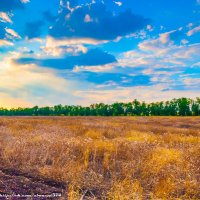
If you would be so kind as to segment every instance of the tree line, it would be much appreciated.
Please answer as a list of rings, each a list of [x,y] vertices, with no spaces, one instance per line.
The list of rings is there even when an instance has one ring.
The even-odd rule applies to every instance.
[[[40,107],[36,106],[31,108],[11,108],[13,109],[0,108],[0,116],[200,116],[200,98],[196,98],[195,100],[187,98],[180,98],[178,99],[174,99],[170,101],[165,101],[150,103],[142,102],[135,99],[134,101],[127,103],[123,103],[117,102],[110,105],[102,103],[94,104],[84,107],[82,106],[58,105],[51,107],[48,106],[44,107]]]

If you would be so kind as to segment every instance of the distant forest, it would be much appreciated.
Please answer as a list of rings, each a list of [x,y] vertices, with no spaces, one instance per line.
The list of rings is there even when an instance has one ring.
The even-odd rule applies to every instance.
[[[200,116],[200,98],[196,98],[196,100],[191,99],[187,98],[181,98],[177,99],[174,99],[170,101],[165,101],[150,103],[141,102],[137,100],[127,103],[122,103],[118,102],[110,105],[102,103],[97,104],[93,104],[87,107],[79,106],[62,105],[58,105],[51,107],[45,106],[47,107],[40,107],[36,106],[32,108],[11,108],[13,109],[0,108],[0,116]]]

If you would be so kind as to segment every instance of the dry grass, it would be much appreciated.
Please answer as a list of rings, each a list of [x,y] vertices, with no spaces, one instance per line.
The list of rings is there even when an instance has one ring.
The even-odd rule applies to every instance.
[[[200,199],[200,132],[200,117],[188,117],[183,118],[173,117],[92,117],[38,117],[32,118],[30,117],[22,118],[0,118],[0,168],[10,168],[19,170],[33,175],[37,177],[48,178],[52,180],[66,183],[68,199],[71,200],[81,199],[86,190],[91,199],[128,200],[141,200],[151,199],[159,200],[163,199],[168,200],[181,200]]]

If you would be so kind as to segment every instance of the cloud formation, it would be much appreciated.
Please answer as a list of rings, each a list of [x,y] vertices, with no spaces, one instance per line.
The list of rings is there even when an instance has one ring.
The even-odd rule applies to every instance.
[[[116,62],[116,60],[114,56],[108,53],[104,52],[99,49],[91,49],[86,53],[80,53],[79,55],[73,56],[67,56],[63,58],[49,58],[45,59],[29,58],[20,58],[16,60],[17,63],[24,64],[36,64],[40,66],[53,68],[60,69],[72,69],[74,66],[79,65],[103,65],[109,63]]]
[[[164,100],[182,96],[195,97],[199,94],[200,65],[199,20],[199,6],[196,0],[188,0],[177,2],[167,1],[161,4],[159,0],[154,1],[144,0],[140,1],[134,0],[121,1],[113,0],[102,1],[98,0],[58,0],[54,1],[44,0],[0,0],[0,102],[0,106],[11,104],[15,106],[39,105],[66,104],[87,104],[99,102],[130,101],[135,98],[150,101]]]
[[[6,28],[5,28],[7,35],[7,37],[11,39],[15,38],[20,39],[21,37],[17,32],[12,29]]]
[[[67,54],[71,54],[76,55],[81,52],[83,53],[87,53],[88,50],[86,46],[84,45],[97,45],[104,42],[105,41],[99,41],[94,39],[88,38],[71,38],[59,39],[55,39],[51,37],[47,37],[45,46],[40,47],[49,55],[56,56],[61,56]],[[105,42],[107,42],[106,40]]]
[[[12,23],[12,21],[10,17],[7,13],[3,12],[0,12],[0,22],[8,23]]]
[[[1,40],[0,38],[0,47],[5,46],[13,46],[14,44],[13,43],[6,40]]]
[[[65,101],[68,101],[68,103],[72,104],[74,100],[72,92],[77,84],[75,81],[69,81],[63,78],[58,75],[56,70],[47,69],[45,68],[41,68],[36,65],[20,65],[13,62],[13,56],[9,56],[0,63],[1,67],[0,70],[1,77],[0,82],[0,104],[8,107],[25,106],[44,105],[44,106],[49,105],[56,104],[57,99],[58,97],[61,104]]]
[[[112,12],[107,9],[105,4],[101,2],[97,2],[89,4],[79,6],[75,3],[72,4],[72,1],[69,3],[61,1],[62,9],[55,23],[49,31],[49,32],[52,37],[59,38],[69,37],[74,38],[91,38],[99,40],[113,40],[120,36],[124,36],[139,30],[146,26],[149,20],[142,17],[138,15],[133,14],[131,10],[122,11],[117,14],[113,14]]]
[[[189,36],[189,37],[197,33],[200,33],[200,26],[198,26],[194,28],[187,32],[187,36]]]

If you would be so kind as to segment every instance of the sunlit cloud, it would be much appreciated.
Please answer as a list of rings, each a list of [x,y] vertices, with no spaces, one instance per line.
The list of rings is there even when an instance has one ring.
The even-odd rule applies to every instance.
[[[21,2],[25,4],[30,2],[30,0],[21,0]]]
[[[188,30],[187,36],[189,36],[189,37],[197,33],[200,33],[200,26],[198,26],[194,28],[189,31]]]
[[[199,23],[197,19],[199,6],[199,1],[177,1],[172,5],[164,1],[162,5],[147,0],[136,3],[128,1],[111,1],[67,0],[53,1],[45,0],[41,1],[37,0],[2,0],[0,9],[0,106],[24,106],[64,104],[86,104],[101,102],[130,101],[134,98],[141,100],[152,101],[163,100],[183,96],[196,97],[199,92],[200,62]]]
[[[1,65],[0,72],[1,76],[0,83],[0,89],[1,91],[0,96],[1,102],[0,100],[1,105],[5,106],[9,106],[13,107],[21,104],[21,106],[30,105],[51,105],[56,103],[57,98],[55,97],[55,93],[60,99],[60,103],[66,103],[72,104],[74,98],[72,94],[73,89],[77,87],[79,83],[75,81],[69,81],[66,79],[61,77],[56,70],[45,68],[41,68],[36,65],[19,65],[13,62],[13,58],[20,56],[19,54],[12,54],[11,56],[3,60],[0,64]],[[5,102],[8,100],[9,104]]]
[[[13,43],[6,40],[1,40],[0,38],[0,47],[5,46],[13,46],[14,44]]]
[[[4,12],[0,12],[0,22],[8,23],[12,23],[11,17],[6,13]]]
[[[119,6],[122,6],[124,4],[122,2],[118,1],[114,1],[115,4]]]
[[[76,91],[75,94],[83,98],[83,103],[86,105],[93,104],[91,103],[98,102],[112,103],[115,102],[129,102],[133,100],[133,99],[137,99],[142,101],[151,102],[155,101],[154,102],[166,100],[170,100],[173,98],[180,98],[184,96],[187,96],[192,98],[196,98],[197,94],[197,91],[183,91],[171,90],[165,91],[163,90],[167,87],[164,85],[156,85],[152,86],[144,86],[125,88],[120,88],[113,90],[88,90]]]
[[[12,29],[7,28],[5,29],[8,34],[9,34],[8,37],[15,38],[16,38],[20,39],[21,37],[19,34]]]

